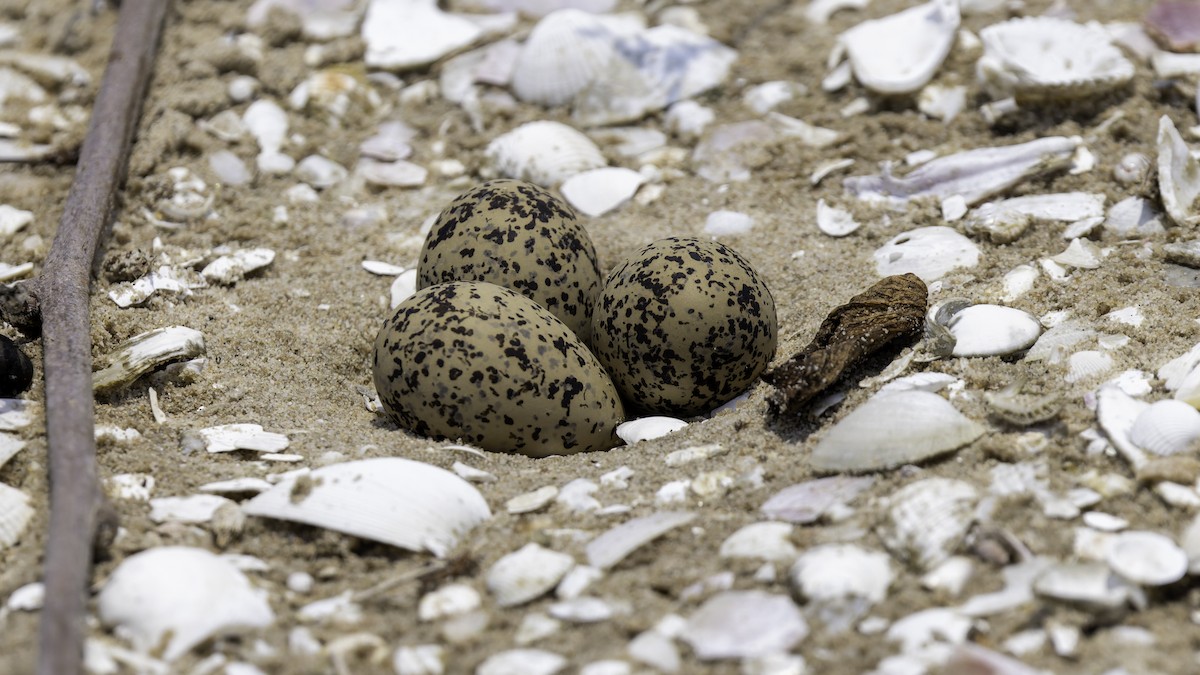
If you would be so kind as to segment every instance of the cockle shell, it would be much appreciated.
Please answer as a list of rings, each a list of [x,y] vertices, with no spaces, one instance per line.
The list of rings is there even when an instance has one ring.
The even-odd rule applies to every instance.
[[[640,21],[631,22],[626,18],[607,17],[575,9],[564,9],[549,14],[540,20],[531,32],[518,54],[512,80],[513,93],[521,100],[548,106],[559,106],[569,103],[603,71],[614,52],[613,40],[616,32],[631,33],[642,27]]]
[[[1156,401],[1137,416],[1129,433],[1130,440],[1140,448],[1151,454],[1163,456],[1200,451],[1200,412],[1185,402],[1172,399]]]
[[[929,478],[906,485],[886,500],[887,514],[876,530],[887,548],[894,554],[922,570],[929,570],[950,557],[961,543],[974,518],[974,507],[979,495],[973,486],[962,481],[944,478]]]
[[[1069,383],[1084,382],[1098,378],[1111,370],[1115,364],[1112,357],[1106,353],[1095,350],[1083,350],[1070,355],[1067,360],[1067,373],[1064,379]]]
[[[810,458],[811,467],[818,472],[856,472],[881,470],[925,460],[952,451],[972,442],[984,433],[984,427],[964,416],[940,395],[918,390],[877,394],[846,416],[827,432],[814,449]]]
[[[377,458],[330,465],[316,469],[306,475],[290,475],[271,489],[258,495],[242,506],[246,514],[309,524],[415,551],[429,551],[440,558],[454,548],[459,538],[491,515],[486,501],[474,487],[451,472],[420,462],[399,458]]]
[[[1031,17],[1015,19],[986,27],[978,33],[985,50],[977,65],[978,77],[987,91],[997,99],[1014,95],[1044,98],[1074,98],[1109,91],[1131,81],[1135,67],[1111,42],[1106,32],[1098,26],[1079,24],[1068,20],[1050,17]]]
[[[35,512],[26,493],[16,488],[0,483],[0,552],[19,541]]]
[[[262,628],[275,621],[265,591],[254,588],[243,574],[229,562],[203,549],[183,547],[161,547],[147,550],[125,559],[115,570],[97,597],[98,614],[104,623],[116,627],[117,634],[131,641],[135,649],[142,652],[151,652],[165,644],[162,658],[169,662],[185,654],[194,646],[213,636],[247,628]]]
[[[536,121],[522,125],[511,131],[496,138],[487,146],[486,154],[496,171],[504,176],[529,181],[545,187],[554,187],[571,177],[581,172],[606,166],[607,162],[598,147],[590,138],[573,128],[561,123],[552,121]]]
[[[905,94],[917,91],[931,80],[953,46],[960,21],[958,0],[934,0],[884,18],[862,22],[841,35],[831,61],[839,60],[842,52],[847,53],[856,79],[868,89],[885,94]]]

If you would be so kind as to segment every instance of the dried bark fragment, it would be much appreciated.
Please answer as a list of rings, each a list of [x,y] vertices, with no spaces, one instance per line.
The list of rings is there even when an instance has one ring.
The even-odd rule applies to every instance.
[[[808,346],[780,366],[764,375],[763,379],[776,388],[769,400],[771,412],[777,415],[792,414],[837,380],[846,372],[883,347],[902,340],[917,338],[922,333],[927,305],[927,287],[915,274],[887,276],[864,292],[852,297],[849,302],[834,309],[827,317]]]

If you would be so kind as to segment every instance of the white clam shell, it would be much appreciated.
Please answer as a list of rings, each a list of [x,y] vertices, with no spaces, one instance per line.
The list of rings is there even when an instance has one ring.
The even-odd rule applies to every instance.
[[[275,620],[265,592],[253,587],[243,573],[227,561],[203,549],[184,547],[164,547],[146,550],[124,560],[114,571],[97,597],[97,607],[100,618],[107,625],[114,626],[117,634],[129,640],[137,651],[148,653],[165,644],[162,658],[169,662],[185,654],[194,646],[216,635],[269,626]]]
[[[964,416],[942,397],[926,391],[912,390],[876,395],[858,407],[826,432],[813,451],[809,461],[814,469],[821,472],[874,471],[921,461],[952,451],[972,442],[983,434],[984,427]]]
[[[1147,586],[1157,586],[1169,584],[1179,580],[1188,572],[1188,558],[1186,553],[1167,536],[1149,531],[1128,531],[1116,535],[1105,556],[1107,562],[1114,572],[1135,583]]]
[[[545,187],[555,187],[570,177],[588,170],[604,167],[607,163],[602,153],[592,140],[572,127],[556,122],[543,120],[527,123],[494,139],[487,147],[486,154],[496,171],[504,176],[532,182]]]
[[[998,305],[983,304],[967,307],[954,314],[947,323],[947,327],[956,340],[952,355],[956,357],[969,357],[1006,355],[1031,347],[1041,334],[1041,326],[1037,319],[1028,313],[1017,309]]]
[[[1155,402],[1137,416],[1129,433],[1130,440],[1141,449],[1153,455],[1166,456],[1189,452],[1194,454],[1200,447],[1200,412],[1187,403],[1177,400],[1169,399]]]
[[[862,22],[844,33],[838,39],[839,47],[847,52],[856,78],[862,85],[876,92],[888,94],[902,94],[915,92],[930,81],[948,54],[954,42],[960,21],[958,0],[934,0],[884,18]]]
[[[605,532],[588,543],[585,550],[589,565],[605,570],[615,565],[636,549],[675,528],[692,521],[695,517],[695,513],[666,511],[630,520]]]
[[[608,61],[613,57],[615,31],[623,28],[626,33],[641,26],[575,9],[564,9],[546,15],[535,26],[519,52],[512,78],[513,93],[521,100],[548,106],[559,106],[571,102],[577,94],[590,85],[607,66]]]
[[[579,173],[563,181],[560,192],[573,207],[587,216],[596,217],[603,215],[617,208],[633,197],[645,179],[639,172],[622,167],[604,167]]]
[[[973,520],[978,493],[973,486],[962,481],[943,478],[929,478],[906,485],[886,500],[887,514],[876,530],[887,548],[898,557],[927,571],[949,558],[962,542]]]
[[[315,469],[306,477],[291,475],[269,490],[258,495],[243,505],[245,514],[309,524],[415,551],[428,551],[439,557],[451,551],[461,536],[491,516],[487,503],[475,488],[451,472],[420,462],[399,458],[378,458],[336,464]],[[309,485],[296,485],[302,479]]]
[[[1114,577],[1113,573],[1107,565],[1092,561],[1073,563],[1062,563],[1053,565],[1040,574],[1034,582],[1033,589],[1037,595],[1094,610],[1111,610],[1119,608],[1125,604],[1134,588],[1119,577]]]
[[[829,544],[808,549],[798,557],[788,573],[792,586],[808,601],[825,602],[854,598],[861,598],[876,604],[885,598],[894,576],[889,555],[885,553],[865,549],[853,544]]]
[[[19,541],[35,512],[26,493],[16,488],[0,483],[0,551],[12,546]]]
[[[486,573],[486,585],[500,607],[511,607],[527,603],[549,592],[576,565],[573,556],[544,548],[535,543],[529,543],[520,549],[497,560]]]
[[[1200,194],[1200,160],[1193,156],[1169,116],[1163,115],[1160,119],[1157,138],[1158,158],[1158,178],[1163,204],[1171,220],[1180,226],[1194,227],[1200,224],[1200,211],[1196,206],[1196,201]]]
[[[894,237],[873,253],[877,272],[881,276],[897,275],[912,272],[927,283],[938,280],[954,269],[961,267],[973,267],[978,263],[980,250],[974,243],[950,227],[942,226],[929,226],[908,231]]]
[[[750,658],[788,651],[808,634],[808,627],[798,607],[786,596],[754,590],[750,591],[727,591],[711,597],[690,617],[679,637],[691,646],[697,658],[703,661],[740,658]]]
[[[978,76],[985,88],[996,98],[1017,95],[1033,95],[1058,98],[1070,98],[1108,91],[1132,80],[1134,67],[1111,42],[1106,32],[1098,26],[1082,25],[1068,20],[1050,17],[1015,19],[986,27],[978,34],[984,45],[984,54],[977,63]]]

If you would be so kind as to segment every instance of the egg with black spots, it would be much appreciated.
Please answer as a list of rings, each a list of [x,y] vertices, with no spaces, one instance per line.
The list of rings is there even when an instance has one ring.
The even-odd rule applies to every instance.
[[[593,314],[593,349],[628,403],[644,412],[681,416],[705,413],[741,394],[768,367],[777,346],[778,326],[772,295],[762,278],[740,254],[722,243],[692,238],[668,238],[651,243],[611,270]]]
[[[422,289],[399,304],[378,334],[374,347],[373,379],[384,409],[401,427],[422,436],[455,439],[492,451],[518,453],[534,457],[609,449],[619,444],[613,433],[623,418],[623,405],[613,383],[594,355],[563,322],[537,303],[509,289],[485,282],[449,282]]]
[[[460,195],[442,211],[425,240],[417,268],[417,289],[451,281],[483,281],[510,288],[540,304],[565,323],[587,344],[589,337],[591,311],[601,285],[602,276],[593,243],[571,208],[553,194],[534,184],[516,180],[502,179],[483,183]]]

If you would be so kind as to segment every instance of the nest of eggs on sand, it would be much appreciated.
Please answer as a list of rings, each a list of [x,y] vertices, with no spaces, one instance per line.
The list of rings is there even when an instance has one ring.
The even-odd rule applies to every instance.
[[[418,292],[397,306],[376,338],[373,370],[376,389],[387,412],[403,428],[425,436],[460,439],[491,451],[514,452],[536,457],[608,449],[620,443],[613,433],[628,411],[688,416],[706,412],[738,396],[767,369],[776,349],[778,329],[773,299],[761,276],[735,251],[720,243],[691,238],[670,238],[651,243],[602,277],[592,240],[568,206],[537,185],[513,180],[497,180],[481,184],[458,197],[441,214],[425,241],[418,268]]]

